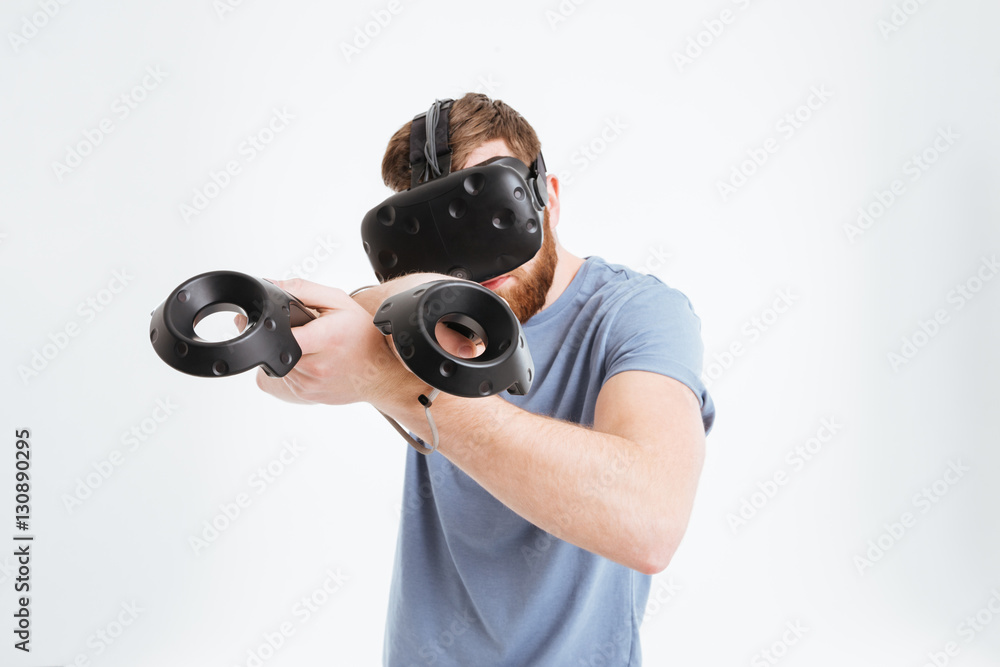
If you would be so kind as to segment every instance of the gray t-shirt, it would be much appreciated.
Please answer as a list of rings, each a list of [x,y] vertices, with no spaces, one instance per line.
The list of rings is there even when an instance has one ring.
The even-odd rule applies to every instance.
[[[439,453],[425,457],[408,447],[400,525],[384,647],[384,662],[388,667],[498,665],[520,666],[641,665],[639,630],[652,578],[554,537],[515,514]],[[593,256],[587,258],[563,294],[551,305],[531,318],[523,327],[535,367],[534,383],[526,396],[501,395],[508,401],[531,412],[592,427],[598,393],[606,379],[625,370],[644,370],[670,376],[690,387],[699,399],[706,434],[714,421],[715,407],[701,380],[703,349],[698,318],[686,296],[655,278]]]

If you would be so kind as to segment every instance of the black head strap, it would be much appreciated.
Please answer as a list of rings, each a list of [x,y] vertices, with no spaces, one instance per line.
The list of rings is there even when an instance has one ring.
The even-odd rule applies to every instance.
[[[535,173],[534,185],[536,190],[536,194],[543,207],[547,205],[548,200],[546,171],[545,162],[540,150],[532,166]]]
[[[451,151],[449,145],[449,127],[450,109],[454,100],[436,100],[427,112],[420,114],[413,119],[410,136],[410,150],[411,188],[438,177],[448,175],[451,169]],[[428,133],[428,123],[431,127]]]

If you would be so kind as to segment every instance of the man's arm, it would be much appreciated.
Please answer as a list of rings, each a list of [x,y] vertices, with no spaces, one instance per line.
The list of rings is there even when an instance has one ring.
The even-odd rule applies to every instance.
[[[686,530],[704,457],[705,438],[698,399],[687,386],[667,376],[643,371],[625,371],[608,378],[598,396],[593,428],[529,413],[497,396],[470,399],[441,393],[430,408],[439,432],[439,451],[520,516],[561,539],[647,574],[665,569]],[[398,361],[371,322],[371,316],[385,298],[423,282],[447,277],[436,274],[413,274],[373,287],[348,300],[343,292],[304,281],[287,281],[279,285],[321,311],[321,319],[293,330],[305,354],[290,374],[281,380],[258,374],[260,388],[286,400],[331,403],[363,399],[397,420],[426,441],[431,441],[430,429],[418,397],[431,389]],[[324,319],[341,316],[335,326],[323,326]],[[447,329],[439,334],[454,334],[456,345],[467,340]],[[344,385],[356,387],[356,397]],[[439,336],[447,350],[455,351]]]
[[[646,574],[661,572],[670,561],[686,529],[704,458],[705,437],[698,400],[688,387],[667,376],[641,371],[625,371],[608,379],[599,394],[593,428],[536,415],[515,406],[497,396],[472,399],[441,394],[431,408],[440,435],[439,451],[508,507],[527,520],[559,538]],[[395,393],[376,402],[376,407],[399,420],[426,441],[430,440],[429,426],[415,394]]]

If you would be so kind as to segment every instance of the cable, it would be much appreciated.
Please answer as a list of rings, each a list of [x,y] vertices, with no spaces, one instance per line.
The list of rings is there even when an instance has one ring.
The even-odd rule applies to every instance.
[[[430,455],[438,449],[439,443],[439,436],[436,424],[430,411],[433,401],[440,393],[439,389],[435,389],[431,392],[429,397],[421,394],[418,399],[425,409],[425,414],[432,432],[432,447],[428,448],[422,445],[415,439],[394,419],[380,410],[377,411],[382,415],[405,440],[420,453],[424,455]]]
[[[349,297],[353,298],[357,294],[371,288],[379,286],[377,285],[371,285],[367,286],[364,286],[356,289],[349,294]]]
[[[425,412],[431,431],[433,444],[427,453],[430,454],[437,450],[439,443],[439,438],[436,425],[430,410],[433,400],[440,394],[440,390],[435,388],[427,398],[422,393],[419,398],[420,402],[425,406]]]

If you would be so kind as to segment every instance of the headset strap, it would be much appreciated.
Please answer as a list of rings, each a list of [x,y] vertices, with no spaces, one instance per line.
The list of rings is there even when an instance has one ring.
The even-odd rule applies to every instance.
[[[532,166],[534,172],[536,192],[539,200],[543,207],[547,206],[548,198],[547,190],[546,167],[541,151],[540,150]]]
[[[540,150],[533,164],[533,167],[537,175],[544,181],[546,174],[546,168],[543,156]]]
[[[428,111],[414,117],[411,127],[410,146],[411,188],[438,177],[448,175],[451,169],[451,158],[452,152],[449,146],[449,127],[450,109],[454,100],[436,100]],[[429,115],[437,121],[432,129],[431,138],[427,133],[427,120]]]

